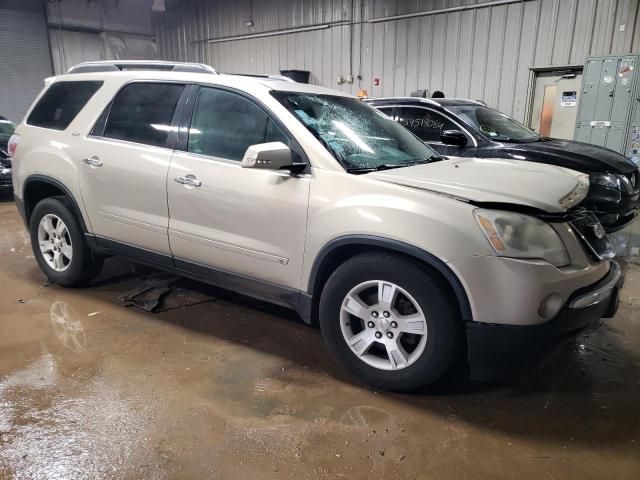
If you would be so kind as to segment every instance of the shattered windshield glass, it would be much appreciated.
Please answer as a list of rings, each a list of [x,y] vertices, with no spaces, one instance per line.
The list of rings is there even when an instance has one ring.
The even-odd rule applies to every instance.
[[[387,116],[357,99],[349,97],[303,93],[275,92],[272,94],[316,137],[349,172],[363,172],[408,166],[426,162],[438,158],[437,153],[410,132]]]

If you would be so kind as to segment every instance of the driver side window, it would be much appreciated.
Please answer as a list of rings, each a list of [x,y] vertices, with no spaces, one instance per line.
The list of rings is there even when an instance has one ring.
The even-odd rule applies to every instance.
[[[460,130],[455,124],[443,116],[433,111],[422,108],[416,108],[406,107],[396,109],[397,121],[411,131],[421,139],[426,142],[440,142],[440,136],[442,131],[447,130]]]
[[[188,141],[188,151],[194,153],[231,160],[240,161],[248,147],[255,144],[279,141],[290,147],[290,140],[273,120],[269,117],[265,111],[253,102],[238,94],[221,89],[202,87],[199,92],[193,112]]]

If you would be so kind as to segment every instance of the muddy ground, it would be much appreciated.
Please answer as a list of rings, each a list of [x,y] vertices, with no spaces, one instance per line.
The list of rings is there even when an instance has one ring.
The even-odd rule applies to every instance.
[[[415,396],[375,392],[355,383],[334,364],[316,329],[306,326],[290,312],[209,287],[187,282],[167,297],[168,309],[155,314],[124,305],[117,298],[137,287],[148,272],[120,259],[110,260],[94,287],[72,290],[48,284],[34,261],[26,232],[12,202],[0,200],[0,478],[39,479],[281,479],[285,478],[496,479],[640,479],[640,266],[630,265],[619,314],[596,330],[585,331],[530,368],[511,384],[481,385],[454,378],[433,390]]]

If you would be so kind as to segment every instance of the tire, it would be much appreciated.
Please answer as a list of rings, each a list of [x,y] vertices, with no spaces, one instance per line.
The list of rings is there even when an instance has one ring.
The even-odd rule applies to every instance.
[[[75,287],[85,285],[100,272],[105,258],[93,254],[86,242],[82,228],[76,217],[65,203],[63,198],[46,198],[39,202],[34,209],[30,221],[30,236],[34,255],[38,264],[50,281],[66,287]],[[53,250],[42,251],[41,242],[46,249],[53,248]],[[58,222],[62,222],[63,229]]]
[[[340,364],[358,379],[371,387],[400,392],[414,391],[432,384],[442,376],[454,361],[460,341],[461,322],[458,313],[439,277],[427,268],[422,268],[405,257],[384,253],[364,253],[350,259],[335,270],[324,287],[319,304],[320,327],[326,343]],[[388,296],[393,296],[392,302],[385,304]],[[384,293],[379,295],[381,285]]]

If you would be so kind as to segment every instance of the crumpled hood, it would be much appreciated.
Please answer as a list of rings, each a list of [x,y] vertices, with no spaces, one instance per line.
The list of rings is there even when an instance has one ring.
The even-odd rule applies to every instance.
[[[384,171],[369,173],[368,177],[383,181],[453,196],[476,202],[491,203],[507,203],[533,207],[549,213],[563,212],[582,201],[586,196],[588,189],[588,176],[562,167],[514,160],[466,158],[455,157],[443,161]]]

